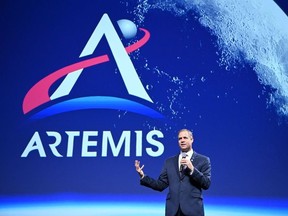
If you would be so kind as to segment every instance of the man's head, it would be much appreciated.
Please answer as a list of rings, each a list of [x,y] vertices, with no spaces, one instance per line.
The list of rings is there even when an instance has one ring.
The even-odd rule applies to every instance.
[[[190,130],[186,129],[181,129],[178,133],[178,143],[181,150],[181,151],[186,152],[187,152],[192,149],[192,144],[194,140],[193,138],[193,134]]]

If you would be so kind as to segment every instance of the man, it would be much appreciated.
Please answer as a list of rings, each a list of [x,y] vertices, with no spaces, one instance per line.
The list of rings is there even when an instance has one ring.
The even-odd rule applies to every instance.
[[[178,132],[178,142],[181,152],[175,156],[167,159],[158,179],[156,180],[144,174],[143,170],[144,166],[140,166],[140,161],[135,160],[135,167],[141,178],[140,184],[158,191],[162,191],[168,187],[169,187],[169,193],[167,193],[165,215],[168,216],[204,216],[204,211],[202,193],[202,189],[208,189],[211,182],[211,168],[210,159],[193,151],[192,146],[194,140],[192,132],[186,129],[183,129]]]

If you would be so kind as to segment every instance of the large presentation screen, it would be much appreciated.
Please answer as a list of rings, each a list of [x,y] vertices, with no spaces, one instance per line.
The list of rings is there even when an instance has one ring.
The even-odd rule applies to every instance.
[[[160,193],[140,185],[139,176],[135,170],[134,161],[139,160],[146,174],[157,179],[166,159],[180,153],[178,142],[178,130],[185,128],[192,130],[194,135],[193,150],[210,158],[212,168],[211,187],[203,192],[206,215],[288,215],[288,156],[288,31],[287,2],[283,0],[224,0],[202,1],[191,0],[79,1],[29,1],[4,1],[0,3],[1,103],[0,170],[0,215],[131,215],[164,215],[167,190]]]

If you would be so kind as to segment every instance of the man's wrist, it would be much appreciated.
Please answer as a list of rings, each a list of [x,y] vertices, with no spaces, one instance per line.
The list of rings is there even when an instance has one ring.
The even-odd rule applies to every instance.
[[[139,172],[138,173],[141,179],[144,178],[144,172],[142,170]]]

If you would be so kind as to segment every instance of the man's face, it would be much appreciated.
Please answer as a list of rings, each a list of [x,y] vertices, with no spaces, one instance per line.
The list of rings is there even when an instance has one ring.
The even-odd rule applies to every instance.
[[[188,132],[189,131],[181,131],[178,136],[178,143],[181,150],[181,151],[186,152],[192,149],[193,138],[191,136]]]

